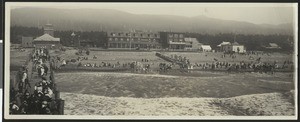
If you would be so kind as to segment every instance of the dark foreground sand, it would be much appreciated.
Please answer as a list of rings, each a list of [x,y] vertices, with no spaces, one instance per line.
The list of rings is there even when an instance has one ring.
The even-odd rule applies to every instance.
[[[175,97],[167,98],[152,98],[148,99],[142,98],[116,97],[108,97],[93,95],[82,94],[72,93],[61,93],[61,97],[65,100],[65,115],[101,115],[110,116],[115,115],[138,116],[233,116],[231,115],[248,116],[290,116],[294,115],[294,106],[284,94],[280,93],[271,93],[259,94],[247,95],[229,98],[179,98]]]

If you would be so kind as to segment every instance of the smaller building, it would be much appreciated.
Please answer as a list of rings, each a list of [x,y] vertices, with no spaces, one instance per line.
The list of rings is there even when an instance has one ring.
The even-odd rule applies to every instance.
[[[200,48],[201,51],[206,52],[211,52],[212,50],[211,46],[209,45],[201,45]]]
[[[47,34],[41,35],[43,36],[37,37],[37,38],[33,40],[33,46],[36,47],[40,47],[53,48],[57,48],[61,46],[60,42],[60,38],[55,38],[52,36],[46,33]]]
[[[236,42],[232,43],[228,42],[223,42],[220,44],[216,46],[219,48],[219,51],[228,52],[233,52],[242,53],[246,52],[244,45],[240,45],[240,44]]]
[[[186,43],[184,39],[184,33],[176,32],[160,32],[160,35],[163,49],[164,48],[166,48],[174,50],[184,50],[186,45]]]
[[[244,45],[240,45],[239,43],[235,42],[233,43],[232,44],[232,50],[233,52],[242,53],[246,52]]]
[[[202,46],[201,42],[200,44],[196,38],[184,38],[185,42],[186,42],[185,49],[191,51],[199,51],[200,47],[201,44]]]
[[[217,45],[219,51],[227,52],[231,50],[230,45],[232,44],[229,42],[224,42],[224,40],[221,44]]]
[[[23,37],[22,35],[22,41],[21,46],[25,48],[28,48],[33,47],[33,43],[32,45],[33,41],[33,37]]]
[[[32,43],[33,47],[35,47],[39,48],[40,47],[44,47],[49,49],[61,47],[60,40],[60,38],[55,38],[54,35],[54,30],[52,24],[46,24],[44,28],[44,33],[43,35],[38,37],[34,39]]]

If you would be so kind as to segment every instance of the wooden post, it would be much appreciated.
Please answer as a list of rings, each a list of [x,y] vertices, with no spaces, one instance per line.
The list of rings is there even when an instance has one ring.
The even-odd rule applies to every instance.
[[[58,111],[59,115],[63,115],[64,113],[64,100],[60,99],[58,99]]]
[[[60,99],[60,93],[57,89],[55,92],[55,99]]]

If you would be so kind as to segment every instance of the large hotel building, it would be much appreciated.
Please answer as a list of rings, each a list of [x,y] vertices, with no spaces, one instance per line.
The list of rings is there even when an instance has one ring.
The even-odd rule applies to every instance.
[[[135,32],[107,32],[107,47],[110,48],[121,48],[134,49],[138,48],[145,49],[159,49],[161,48],[160,37],[159,33],[151,32],[133,31]]]
[[[184,35],[183,33],[171,32],[148,32],[138,31],[135,31],[131,32],[107,32],[107,47],[111,49],[115,48],[130,49],[134,49],[138,48],[143,49],[159,49],[163,48],[174,49],[184,49],[186,44],[184,39]]]

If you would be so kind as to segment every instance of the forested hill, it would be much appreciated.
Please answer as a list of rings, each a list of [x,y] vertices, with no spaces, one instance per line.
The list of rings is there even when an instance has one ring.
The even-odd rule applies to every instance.
[[[121,11],[108,9],[66,9],[32,8],[19,8],[17,9],[13,9],[11,13],[11,22],[12,26],[16,25],[19,26],[36,27],[39,25],[41,26],[47,23],[48,21],[54,25],[56,30],[64,30],[87,31],[126,31],[134,29],[140,30],[163,31],[188,32],[192,32],[204,34],[232,33],[243,34],[262,34],[260,35],[276,34],[293,35],[293,24],[291,23],[283,24],[279,25],[261,24],[256,24],[245,22],[238,21],[224,20],[209,18],[205,16],[188,17],[169,15],[155,15],[133,14]]]
[[[197,38],[200,43],[211,45],[213,49],[215,49],[217,45],[221,43],[222,41],[226,41],[233,42],[234,40],[241,44],[245,45],[248,51],[249,50],[265,50],[264,46],[265,46],[269,43],[276,43],[283,48],[277,51],[286,51],[290,52],[293,50],[293,46],[292,42],[293,40],[293,36],[285,35],[281,35],[277,34],[273,35],[249,35],[230,33],[209,34],[193,33],[185,33],[185,36],[188,37]],[[66,46],[70,45],[71,41],[71,33],[74,32],[78,35],[80,35],[80,40],[88,40],[96,42],[102,45],[105,43],[105,31],[73,31],[69,30],[63,31],[57,31],[57,29],[54,33],[55,37],[61,38],[61,43]],[[41,28],[39,29],[35,27],[12,26],[11,29],[11,42],[17,44],[17,43],[21,43],[21,37],[24,36],[37,37],[42,35],[43,33],[43,29]]]

